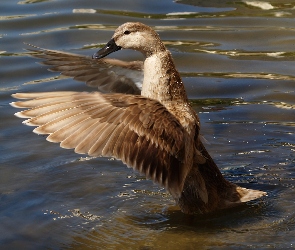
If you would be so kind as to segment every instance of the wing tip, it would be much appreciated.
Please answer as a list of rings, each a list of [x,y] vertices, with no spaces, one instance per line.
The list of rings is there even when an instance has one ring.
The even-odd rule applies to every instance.
[[[18,99],[30,99],[35,98],[36,93],[15,93],[11,95],[13,98]],[[14,103],[16,102],[11,102]]]
[[[12,102],[8,103],[11,104],[9,105],[15,108],[20,108],[22,107],[18,105],[18,102]],[[19,113],[19,112],[18,111],[18,113]]]
[[[39,125],[39,126],[35,124],[33,123],[29,123],[27,124],[26,122],[26,125],[31,126],[37,126],[39,127],[36,127],[33,131],[34,133],[40,135],[40,134],[42,135],[51,134],[47,132],[42,128],[43,127]]]
[[[22,111],[15,113],[14,115],[19,118],[31,118],[31,117],[24,114],[23,113]]]

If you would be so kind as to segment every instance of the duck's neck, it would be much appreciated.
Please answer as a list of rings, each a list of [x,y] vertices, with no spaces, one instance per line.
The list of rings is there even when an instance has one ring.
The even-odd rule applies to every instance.
[[[147,57],[144,63],[144,77],[141,94],[146,97],[150,98],[155,99],[163,103],[174,101],[178,102],[187,102],[187,96],[182,82],[179,74],[175,67],[172,57],[169,51],[165,50],[151,55]]]

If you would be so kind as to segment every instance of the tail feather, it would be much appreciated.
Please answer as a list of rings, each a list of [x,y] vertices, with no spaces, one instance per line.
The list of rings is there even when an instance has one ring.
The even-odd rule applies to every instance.
[[[239,194],[241,196],[240,198],[240,202],[246,202],[257,199],[263,196],[267,195],[267,193],[259,190],[256,190],[244,188],[238,186],[236,190]]]
[[[262,191],[258,190],[249,189],[234,185],[236,186],[232,189],[231,194],[228,195],[228,197],[225,197],[224,202],[224,207],[222,208],[227,208],[239,205],[243,203],[249,202],[249,201],[257,199],[267,195],[267,193]]]

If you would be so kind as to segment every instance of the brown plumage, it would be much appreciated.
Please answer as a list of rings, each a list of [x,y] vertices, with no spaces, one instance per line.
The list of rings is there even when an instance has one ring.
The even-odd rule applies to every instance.
[[[156,32],[146,25],[139,23],[125,23],[116,30],[112,39],[107,45],[94,55],[94,59],[72,54],[35,48],[34,55],[45,60],[45,64],[54,66],[51,70],[60,71],[64,74],[98,87],[101,90],[110,92],[109,94],[97,92],[65,92],[19,93],[12,95],[16,98],[26,100],[12,103],[14,107],[30,109],[15,114],[22,118],[30,118],[23,123],[38,127],[33,131],[38,134],[49,134],[47,140],[53,142],[60,142],[60,146],[64,148],[74,148],[76,153],[87,154],[94,156],[105,156],[114,157],[121,160],[126,164],[144,174],[149,178],[163,186],[170,192],[183,212],[188,214],[209,212],[219,209],[233,206],[263,196],[265,192],[242,188],[225,180],[214,162],[201,142],[199,134],[200,126],[198,117],[190,105],[180,76],[175,68],[171,53],[167,50]],[[144,62],[127,62],[111,59],[101,59],[105,56],[121,48],[134,49],[143,53],[146,58]],[[139,81],[143,73],[141,96],[139,85],[135,83]],[[122,77],[122,72],[127,74]]]

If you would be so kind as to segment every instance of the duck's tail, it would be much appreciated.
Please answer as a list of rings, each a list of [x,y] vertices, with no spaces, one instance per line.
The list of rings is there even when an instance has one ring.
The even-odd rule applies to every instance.
[[[186,178],[183,190],[181,196],[177,201],[178,204],[183,212],[190,214],[211,212],[215,210],[223,209],[239,205],[246,202],[259,198],[267,194],[266,192],[244,188],[238,186],[226,180],[205,148],[202,143],[199,145],[202,153],[206,158],[206,162],[203,164],[198,164],[196,163],[188,174]],[[205,191],[203,185],[200,185],[200,178],[202,183],[205,183]],[[205,200],[204,195],[209,197]],[[200,186],[203,187],[201,190]]]
[[[245,188],[238,186],[236,186],[234,191],[233,192],[238,194],[238,199],[233,201],[229,200],[228,201],[226,200],[224,201],[227,201],[227,207],[229,207],[241,204],[249,201],[254,200],[266,195],[267,193],[263,191],[250,189]]]

